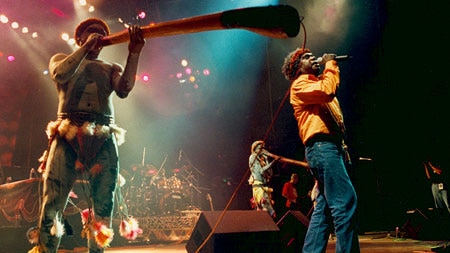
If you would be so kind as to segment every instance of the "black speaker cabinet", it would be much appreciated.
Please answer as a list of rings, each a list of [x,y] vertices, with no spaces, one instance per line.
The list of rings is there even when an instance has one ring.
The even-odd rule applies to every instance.
[[[309,220],[302,212],[298,211],[288,211],[281,217],[277,224],[280,230],[280,248],[279,252],[290,253],[301,252],[304,242],[306,234],[309,224]]]
[[[246,210],[230,210],[225,212],[223,217],[214,230],[214,228],[220,216],[222,215],[222,211],[206,211],[201,213],[199,218],[187,243],[186,248],[188,253],[195,253],[198,249],[200,253],[247,253],[252,252],[256,253],[275,252],[279,252],[279,229],[268,213],[264,211]],[[206,240],[210,234],[213,236]],[[204,240],[206,241],[203,247]]]
[[[408,218],[406,222],[402,227],[402,231],[406,232],[406,236],[410,237],[413,239],[429,241],[448,240],[450,239],[450,214],[447,209],[433,209],[423,210],[415,209],[407,212]]]

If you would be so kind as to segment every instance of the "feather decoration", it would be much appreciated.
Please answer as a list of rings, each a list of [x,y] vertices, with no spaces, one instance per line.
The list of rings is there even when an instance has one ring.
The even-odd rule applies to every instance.
[[[109,228],[104,224],[102,222],[98,222],[94,224],[95,232],[95,240],[98,246],[102,248],[108,247],[113,239],[114,234],[113,229]]]
[[[140,233],[141,235],[143,231],[139,227],[138,221],[134,218],[133,217],[129,217],[128,220],[122,220],[119,230],[121,236],[129,240],[135,240]]]

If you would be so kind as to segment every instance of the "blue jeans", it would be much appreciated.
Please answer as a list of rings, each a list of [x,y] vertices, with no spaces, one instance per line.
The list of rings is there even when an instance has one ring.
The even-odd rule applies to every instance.
[[[439,209],[446,209],[450,212],[449,200],[448,197],[447,193],[448,193],[446,188],[440,189],[439,188],[439,184],[437,183],[433,183],[431,187],[434,200],[435,204],[435,207]]]
[[[315,207],[311,217],[303,248],[303,253],[322,253],[326,252],[327,245],[329,236],[334,226],[334,231],[336,238],[336,253],[353,253],[360,252],[356,222],[357,196],[346,169],[344,161],[345,154],[343,148],[339,145],[329,142],[316,142],[312,145],[305,148],[305,155],[313,175],[318,182],[320,192],[315,201]]]

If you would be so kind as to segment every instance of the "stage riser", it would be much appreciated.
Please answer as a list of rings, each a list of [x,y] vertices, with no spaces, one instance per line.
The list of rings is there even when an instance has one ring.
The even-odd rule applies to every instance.
[[[200,211],[189,211],[190,215],[164,216],[136,217],[143,232],[137,239],[139,241],[158,242],[185,241],[189,239],[192,231],[199,217]]]

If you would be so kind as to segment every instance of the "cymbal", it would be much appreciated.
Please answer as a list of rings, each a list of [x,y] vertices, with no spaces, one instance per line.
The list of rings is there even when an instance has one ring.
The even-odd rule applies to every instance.
[[[184,166],[177,168],[175,168],[171,171],[174,173],[179,173],[180,171],[187,170],[191,168],[191,166],[188,166],[184,165]]]
[[[153,176],[157,174],[159,172],[155,169],[149,169],[148,171],[147,169],[145,176]]]

